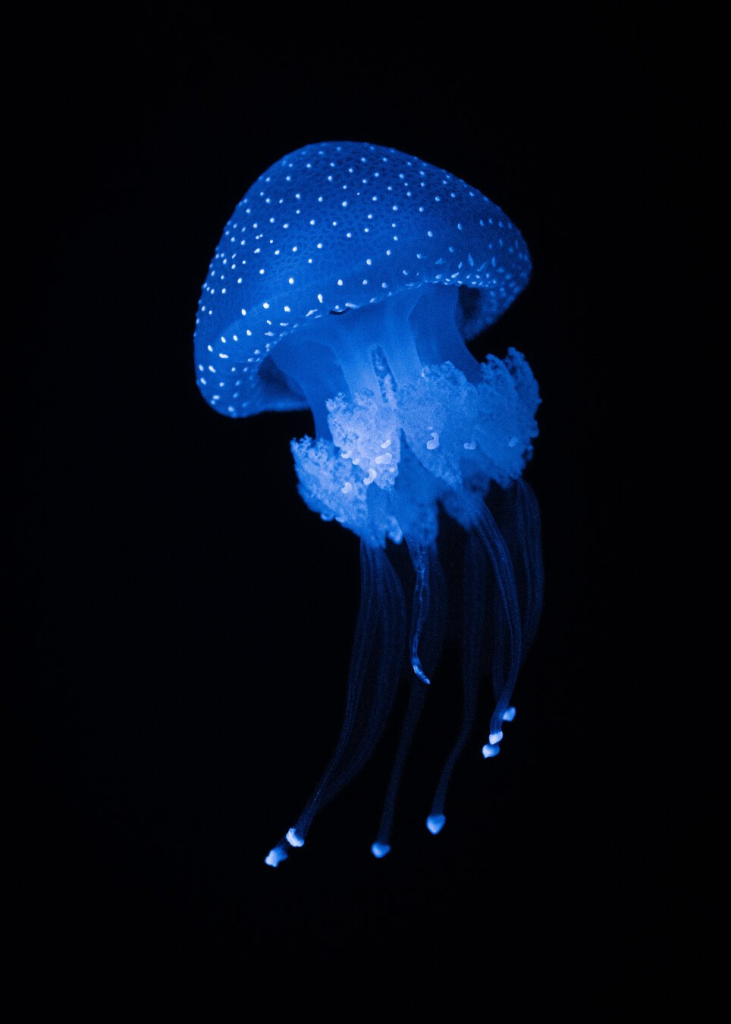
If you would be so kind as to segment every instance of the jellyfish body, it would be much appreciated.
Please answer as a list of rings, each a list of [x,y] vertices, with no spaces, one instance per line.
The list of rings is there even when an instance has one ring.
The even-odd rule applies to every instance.
[[[314,419],[313,435],[291,441],[300,494],[313,511],[350,529],[361,541],[361,600],[349,673],[345,718],[335,751],[300,818],[265,858],[274,867],[305,840],[315,815],[353,778],[371,755],[385,727],[400,678],[405,677],[411,690],[379,829],[371,851],[379,859],[389,852],[392,821],[403,767],[439,656],[450,584],[438,557],[440,523],[446,515],[460,526],[463,539],[463,719],[436,785],[426,828],[435,835],[444,827],[446,798],[452,772],[476,724],[481,679],[492,678],[491,714],[481,750],[486,759],[499,753],[504,723],[514,716],[511,699],[518,671],[537,628],[543,594],[538,503],[521,476],[537,433],[538,386],[524,357],[515,349],[478,363],[464,344],[502,314],[528,281],[531,263],[522,236],[497,206],[462,180],[404,153],[364,143],[324,143],[303,148],[279,160],[251,187],[229,221],[210,268],[199,305],[194,345],[199,387],[212,408],[237,418],[268,410],[311,409]],[[407,572],[395,552],[408,550]]]

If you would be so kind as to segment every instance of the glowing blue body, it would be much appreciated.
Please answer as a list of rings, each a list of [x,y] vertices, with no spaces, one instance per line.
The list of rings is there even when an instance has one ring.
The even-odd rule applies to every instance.
[[[497,318],[526,284],[531,264],[522,236],[497,206],[461,180],[405,153],[360,143],[324,143],[304,148],[279,160],[255,183],[233,213],[212,262],[199,305],[195,341],[198,382],[205,399],[218,411],[237,418],[268,410],[312,409],[315,434],[291,442],[302,498],[325,520],[336,520],[361,538],[362,599],[349,678],[345,723],[334,755],[298,822],[266,858],[273,867],[304,842],[314,815],[354,776],[374,749],[389,713],[406,654],[412,670],[409,707],[373,855],[380,858],[389,852],[391,823],[403,764],[439,653],[447,588],[436,551],[441,516],[447,514],[464,528],[464,645],[464,719],[437,786],[427,828],[436,835],[445,824],[444,803],[453,767],[473,727],[480,677],[491,674],[495,701],[483,757],[497,755],[517,673],[537,626],[543,592],[537,503],[521,476],[537,432],[538,388],[525,358],[512,348],[503,360],[491,355],[481,365],[464,343]],[[413,600],[408,612],[403,585],[389,557],[390,545],[406,543],[411,557]],[[496,493],[500,510],[500,526],[485,501]],[[491,623],[492,651],[483,644],[488,617]]]

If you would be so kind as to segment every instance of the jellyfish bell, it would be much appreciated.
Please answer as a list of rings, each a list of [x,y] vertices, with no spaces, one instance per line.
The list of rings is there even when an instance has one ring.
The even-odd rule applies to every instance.
[[[231,417],[309,408],[314,418],[314,434],[291,441],[300,494],[313,511],[350,529],[361,542],[361,602],[349,673],[345,719],[334,754],[299,819],[265,858],[274,867],[305,840],[314,815],[359,771],[380,739],[405,663],[411,693],[373,853],[378,859],[389,853],[391,826],[402,770],[439,654],[447,590],[438,554],[439,520],[449,516],[464,530],[463,721],[444,763],[426,823],[432,835],[442,831],[448,782],[476,721],[480,679],[490,675],[494,697],[483,757],[494,757],[500,750],[504,724],[515,716],[510,702],[518,672],[537,627],[542,594],[539,516],[535,496],[521,477],[537,433],[538,387],[524,356],[516,350],[478,362],[465,344],[500,316],[527,284],[531,265],[524,239],[503,212],[481,193],[449,173],[398,151],[368,144],[342,142],[307,146],[279,160],[249,189],[227,225],[204,284],[196,322],[195,354],[200,391],[214,409]],[[410,577],[392,556],[402,546],[409,552]],[[500,523],[489,508],[497,494]],[[407,608],[404,582],[413,594]]]

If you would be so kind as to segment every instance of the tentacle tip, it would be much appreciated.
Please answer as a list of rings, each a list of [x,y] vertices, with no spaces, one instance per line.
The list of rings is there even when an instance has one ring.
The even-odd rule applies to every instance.
[[[514,720],[516,715],[516,708],[513,706],[509,706],[503,713],[502,717],[504,721],[510,722]]]
[[[265,864],[272,867],[277,867],[280,862],[285,860],[289,857],[286,851],[280,844],[270,850],[265,859]]]
[[[443,814],[430,814],[426,820],[426,826],[429,832],[435,835],[441,831],[446,821],[446,816]]]
[[[376,859],[381,859],[389,853],[391,849],[390,845],[386,843],[374,842],[371,847],[371,852]]]
[[[415,675],[425,684],[430,685],[431,681],[425,673],[418,658],[414,658],[412,661],[412,667]]]
[[[499,745],[490,743],[486,743],[482,748],[482,754],[485,759],[497,756],[500,751]]]
[[[502,730],[497,730],[499,731],[489,733],[489,741],[490,745],[497,745],[502,740],[503,736]]]
[[[291,827],[286,834],[286,839],[289,844],[294,847],[303,847],[305,840],[297,831],[295,827]]]

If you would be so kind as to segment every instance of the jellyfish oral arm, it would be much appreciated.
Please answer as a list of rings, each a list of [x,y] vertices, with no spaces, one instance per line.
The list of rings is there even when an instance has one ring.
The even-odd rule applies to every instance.
[[[528,365],[520,354],[511,349],[506,359],[478,363],[458,337],[459,289],[444,285],[408,290],[374,305],[318,320],[317,342],[306,346],[296,335],[279,343],[271,357],[294,393],[303,394],[313,410],[316,436],[294,440],[292,447],[302,498],[326,520],[334,519],[376,547],[406,539],[428,546],[438,535],[438,503],[457,518],[472,519],[471,495],[484,493],[493,481],[504,487],[519,477],[532,450],[538,392]]]

